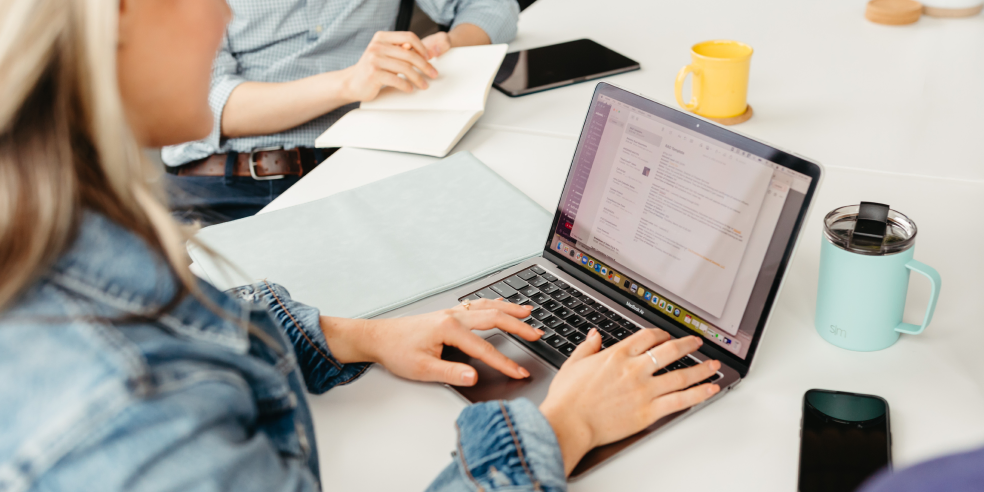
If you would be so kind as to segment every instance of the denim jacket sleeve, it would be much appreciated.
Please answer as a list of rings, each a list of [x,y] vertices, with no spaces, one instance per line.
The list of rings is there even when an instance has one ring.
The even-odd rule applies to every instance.
[[[428,488],[428,492],[486,491],[490,492],[498,490],[558,492],[566,490],[566,478],[562,456],[554,432],[549,423],[534,404],[525,398],[511,401],[495,401],[472,405],[466,408],[457,419],[458,441],[453,456],[454,460]]]
[[[343,364],[335,359],[332,355],[320,326],[320,311],[316,308],[300,303],[292,299],[288,291],[278,284],[263,281],[256,284],[232,289],[229,293],[245,302],[260,303],[266,307],[275,321],[284,331],[294,347],[298,363],[304,378],[308,391],[314,394],[321,394],[338,385],[348,384],[364,374],[371,364],[365,363]]]

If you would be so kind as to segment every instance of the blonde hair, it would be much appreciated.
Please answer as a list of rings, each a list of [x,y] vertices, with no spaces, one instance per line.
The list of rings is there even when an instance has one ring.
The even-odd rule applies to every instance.
[[[144,238],[151,246],[166,257],[186,288],[193,290],[194,281],[188,269],[179,266],[184,260],[183,244],[189,235],[171,219],[150,179],[153,173],[127,123],[117,81],[116,62],[119,0],[0,0],[0,310],[9,305],[24,288],[41,276],[70,244],[85,209],[99,212]]]

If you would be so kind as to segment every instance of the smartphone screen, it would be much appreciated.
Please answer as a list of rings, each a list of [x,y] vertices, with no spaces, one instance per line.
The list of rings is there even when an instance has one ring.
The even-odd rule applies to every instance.
[[[563,86],[638,69],[639,63],[588,39],[581,39],[554,45],[509,53],[505,57],[494,80],[494,87],[510,96],[518,96]]]
[[[882,398],[875,396],[814,389],[807,392],[804,397],[799,476],[799,492],[853,492],[868,478],[891,464],[889,410],[887,402]]]

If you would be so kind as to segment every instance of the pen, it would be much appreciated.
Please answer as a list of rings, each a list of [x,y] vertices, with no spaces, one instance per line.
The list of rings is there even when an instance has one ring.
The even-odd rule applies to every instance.
[[[403,43],[401,46],[403,49],[408,51],[413,50],[413,47],[411,43]],[[430,59],[429,54],[424,53],[420,53],[418,52],[425,60],[429,60]]]

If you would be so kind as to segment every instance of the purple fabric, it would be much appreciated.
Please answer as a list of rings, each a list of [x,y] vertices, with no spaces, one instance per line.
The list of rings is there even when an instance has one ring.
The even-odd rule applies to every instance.
[[[875,477],[859,490],[863,492],[926,492],[930,491],[963,492],[980,491],[984,490],[984,448],[947,456],[921,463],[894,473],[883,472]]]

